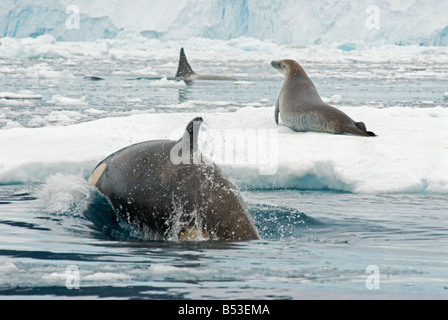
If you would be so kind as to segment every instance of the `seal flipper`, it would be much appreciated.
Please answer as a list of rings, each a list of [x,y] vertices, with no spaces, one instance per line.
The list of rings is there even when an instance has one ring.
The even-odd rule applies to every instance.
[[[357,128],[358,128],[362,131],[366,133],[369,136],[374,137],[378,136],[374,133],[369,131],[367,131],[366,125],[362,122],[356,122],[355,124]]]
[[[180,54],[179,65],[178,70],[175,77],[185,79],[192,75],[195,75],[195,73],[192,69],[190,65],[187,60],[184,50],[184,48],[181,48]]]
[[[280,111],[279,104],[279,100],[277,100],[277,102],[275,112],[275,119],[277,126],[279,123],[279,117]]]

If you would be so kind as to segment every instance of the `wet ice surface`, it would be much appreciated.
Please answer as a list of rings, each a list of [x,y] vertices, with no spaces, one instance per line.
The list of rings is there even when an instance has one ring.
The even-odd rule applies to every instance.
[[[448,175],[445,166],[448,148],[445,128],[448,102],[443,95],[448,89],[447,48],[389,47],[346,52],[326,47],[295,48],[247,39],[224,42],[205,40],[184,43],[148,41],[140,45],[110,41],[90,43],[58,43],[50,39],[22,40],[3,38],[0,47],[0,286],[1,297],[73,298],[78,297],[164,299],[304,299],[448,298],[447,257],[448,225],[446,221]],[[178,138],[185,126],[194,116],[203,115],[209,130],[233,127],[275,129],[273,110],[284,79],[270,67],[270,61],[293,57],[304,66],[321,94],[330,103],[365,122],[380,137],[371,139],[315,134],[297,134],[284,127],[279,127],[280,147],[278,175],[261,177],[254,168],[223,164],[224,169],[241,189],[262,237],[261,241],[246,243],[186,243],[141,241],[137,238],[114,239],[97,230],[84,214],[95,195],[85,181],[96,164],[109,154],[129,144],[152,139]],[[200,81],[189,85],[169,80],[176,73],[179,46],[184,46],[193,69],[198,73],[234,76],[239,81],[221,82]],[[366,267],[379,266],[381,285],[379,290],[368,290]],[[67,282],[71,275],[69,266],[78,267],[80,289],[68,290]],[[102,77],[103,81],[92,81],[84,76]]]

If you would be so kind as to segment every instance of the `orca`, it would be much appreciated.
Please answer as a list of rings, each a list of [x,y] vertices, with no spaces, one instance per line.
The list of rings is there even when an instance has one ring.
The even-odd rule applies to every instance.
[[[188,61],[185,53],[184,48],[181,48],[180,55],[179,64],[177,72],[175,78],[186,81],[202,80],[219,81],[234,81],[237,79],[230,77],[215,75],[201,75],[194,72]]]

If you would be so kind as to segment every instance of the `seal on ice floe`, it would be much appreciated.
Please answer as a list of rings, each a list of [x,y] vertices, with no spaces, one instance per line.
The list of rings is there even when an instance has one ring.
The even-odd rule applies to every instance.
[[[284,123],[293,130],[299,132],[306,132],[310,131],[337,134],[349,134],[361,136],[376,136],[373,132],[369,132],[363,122],[356,122],[343,112],[323,102],[315,86],[303,68],[294,60],[272,61],[271,66],[285,75],[285,81],[276,105],[275,116],[275,120],[278,125],[279,121],[279,114]]]

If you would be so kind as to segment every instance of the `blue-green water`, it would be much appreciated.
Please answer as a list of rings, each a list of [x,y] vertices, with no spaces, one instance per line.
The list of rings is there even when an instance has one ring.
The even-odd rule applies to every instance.
[[[262,237],[261,241],[245,243],[224,243],[214,242],[182,243],[112,240],[96,230],[91,222],[74,209],[66,215],[57,216],[46,213],[39,200],[32,197],[36,186],[3,186],[2,190],[1,219],[1,294],[3,298],[80,298],[169,299],[420,299],[445,299],[448,293],[446,280],[448,241],[448,225],[443,213],[447,203],[446,196],[399,195],[365,196],[325,191],[292,191],[246,192],[245,196]],[[379,289],[370,291],[366,284],[368,277],[366,268],[373,265],[379,268]],[[71,284],[73,265],[79,270],[78,289],[69,289]]]

